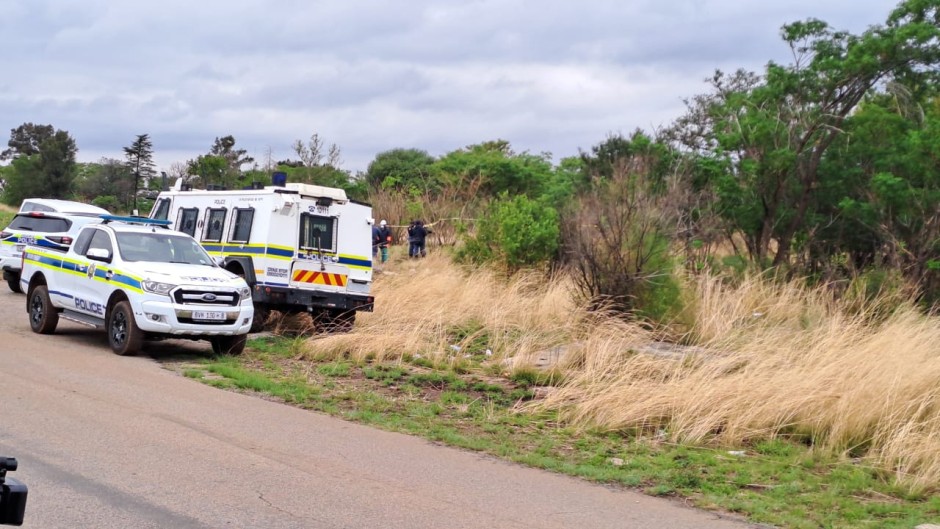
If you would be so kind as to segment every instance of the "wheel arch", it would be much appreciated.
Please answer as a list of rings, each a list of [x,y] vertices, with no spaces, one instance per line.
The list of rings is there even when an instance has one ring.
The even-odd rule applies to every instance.
[[[111,293],[106,305],[105,322],[109,322],[111,311],[116,304],[122,301],[130,301],[128,297],[124,291],[120,290],[116,290]]]
[[[227,256],[223,262],[223,268],[235,274],[243,277],[250,287],[256,284],[255,268],[254,270],[253,258],[249,256]]]
[[[33,291],[37,286],[42,285],[47,285],[47,281],[42,272],[36,272],[31,276],[26,293],[27,297],[27,301],[26,303],[27,309],[27,313],[29,310],[29,299],[31,296]]]

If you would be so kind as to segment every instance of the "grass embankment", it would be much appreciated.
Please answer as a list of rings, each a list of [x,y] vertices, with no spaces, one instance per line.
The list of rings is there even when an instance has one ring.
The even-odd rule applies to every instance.
[[[906,307],[877,314],[870,304],[832,304],[823,292],[753,280],[728,288],[713,280],[700,282],[693,304],[697,347],[678,355],[638,353],[655,338],[643,327],[583,311],[573,301],[565,281],[524,275],[508,282],[486,271],[465,273],[438,255],[422,261],[394,261],[376,280],[377,311],[361,315],[353,333],[323,337],[254,339],[244,357],[211,359],[189,366],[185,374],[220,387],[260,391],[299,406],[577,476],[639,488],[651,494],[682,496],[703,507],[739,513],[751,520],[789,527],[908,527],[940,519],[938,491],[940,331],[937,321]],[[303,321],[280,321],[278,326],[303,325]]]

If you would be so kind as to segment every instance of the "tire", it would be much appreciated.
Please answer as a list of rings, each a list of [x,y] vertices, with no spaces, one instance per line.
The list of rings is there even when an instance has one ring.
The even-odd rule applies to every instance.
[[[20,285],[20,278],[19,274],[15,274],[15,278],[12,273],[7,276],[7,282],[8,286],[12,292],[17,293],[23,293]]]
[[[136,324],[132,309],[128,301],[121,301],[112,308],[107,323],[108,341],[113,352],[122,356],[135,354],[140,350],[143,340],[143,333]]]
[[[246,346],[247,340],[246,334],[231,336],[218,336],[210,338],[210,341],[214,354],[219,355],[237,356],[242,354]]]
[[[267,320],[270,314],[270,310],[266,308],[261,308],[256,305],[254,309],[254,315],[249,333],[258,333],[263,331]]]
[[[29,294],[27,305],[31,329],[36,333],[43,334],[52,334],[56,327],[59,319],[59,315],[56,309],[52,306],[46,285],[38,285]]]

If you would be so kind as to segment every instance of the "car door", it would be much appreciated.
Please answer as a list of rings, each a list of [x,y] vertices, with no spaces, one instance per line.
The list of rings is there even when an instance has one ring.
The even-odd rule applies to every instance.
[[[91,236],[86,246],[79,248],[79,243],[85,243],[81,239],[76,242],[76,252],[81,251],[81,255],[76,255],[77,259],[75,264],[78,274],[72,276],[72,282],[74,286],[74,311],[104,319],[107,300],[113,290],[110,280],[113,274],[111,263],[104,262],[86,257],[91,249],[107,250],[112,259],[116,258],[114,245],[110,234],[102,229],[93,229]]]

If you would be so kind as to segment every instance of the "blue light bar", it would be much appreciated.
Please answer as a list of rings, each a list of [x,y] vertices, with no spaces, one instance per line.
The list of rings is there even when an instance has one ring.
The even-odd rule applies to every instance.
[[[152,219],[144,217],[125,216],[107,215],[100,215],[100,218],[104,219],[105,223],[112,222],[120,222],[132,224],[168,226],[172,223],[168,220],[164,220]]]

